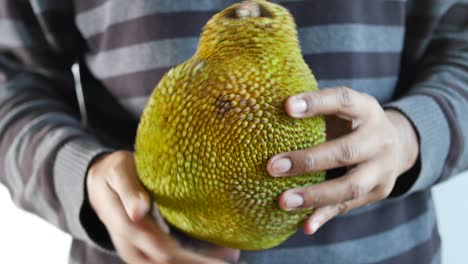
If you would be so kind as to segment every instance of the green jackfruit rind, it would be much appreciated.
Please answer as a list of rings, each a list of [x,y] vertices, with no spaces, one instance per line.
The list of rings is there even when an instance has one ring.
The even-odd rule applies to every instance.
[[[154,200],[164,216],[170,223],[191,236],[226,246],[247,250],[265,249],[277,246],[295,232],[298,226],[313,211],[309,209],[286,212],[278,208],[278,197],[283,191],[297,186],[312,185],[324,180],[323,172],[287,178],[273,178],[266,173],[266,161],[276,153],[306,148],[325,141],[325,124],[323,118],[293,119],[284,113],[284,102],[290,95],[318,89],[315,78],[301,56],[296,33],[292,19],[285,9],[270,3],[262,2],[262,6],[274,16],[239,20],[224,17],[236,6],[226,9],[216,16],[206,25],[197,53],[188,61],[170,70],[159,83],[145,109],[139,126],[135,148],[135,156],[138,173],[145,187],[152,193]],[[279,39],[284,40],[276,46],[271,46]],[[236,34],[228,33],[234,29]]]

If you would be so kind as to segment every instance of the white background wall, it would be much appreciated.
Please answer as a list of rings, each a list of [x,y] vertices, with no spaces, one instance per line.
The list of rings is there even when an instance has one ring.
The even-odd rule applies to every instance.
[[[0,185],[0,263],[5,264],[20,264],[41,263],[58,264],[67,263],[69,244],[70,246],[70,238],[47,223],[32,215],[16,209],[9,199],[8,193],[4,187]],[[443,256],[444,264],[449,264],[468,263],[468,229],[467,225],[468,221],[468,172],[450,181],[440,185],[435,188],[436,205],[439,216],[439,226],[443,241]]]

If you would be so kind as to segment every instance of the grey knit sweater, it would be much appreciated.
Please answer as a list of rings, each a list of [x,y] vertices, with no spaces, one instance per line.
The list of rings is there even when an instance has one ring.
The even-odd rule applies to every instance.
[[[18,206],[39,216],[74,236],[70,263],[104,264],[121,262],[115,253],[105,228],[99,221],[87,202],[84,181],[88,166],[97,155],[118,148],[131,149],[139,116],[148,97],[156,83],[169,68],[189,58],[195,51],[202,26],[215,12],[233,4],[233,0],[0,0],[0,182],[8,188]],[[313,70],[321,87],[344,85],[376,97],[385,107],[397,109],[407,116],[417,130],[420,146],[418,163],[398,182],[390,198],[364,208],[357,209],[333,220],[312,236],[305,236],[301,230],[278,248],[257,252],[242,252],[241,258],[251,263],[412,263],[440,263],[440,243],[430,189],[435,184],[457,174],[468,167],[468,52],[468,2],[452,0],[288,0],[279,2],[291,10],[299,27],[299,34],[305,60]],[[70,67],[77,62],[80,66],[82,93],[77,94],[85,100],[80,109],[75,90],[77,86]]]

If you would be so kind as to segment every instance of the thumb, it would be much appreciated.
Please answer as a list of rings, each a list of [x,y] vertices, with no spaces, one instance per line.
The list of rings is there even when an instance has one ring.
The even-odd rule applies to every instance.
[[[130,219],[134,222],[138,222],[147,214],[148,214],[151,208],[151,199],[139,180],[136,170],[132,154],[130,152],[122,151],[117,151],[109,156],[111,165],[108,171],[111,172],[106,175],[106,180],[108,184],[116,193],[119,197]]]

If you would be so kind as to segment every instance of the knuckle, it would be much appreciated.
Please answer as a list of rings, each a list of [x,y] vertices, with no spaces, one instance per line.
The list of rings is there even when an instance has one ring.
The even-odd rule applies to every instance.
[[[128,152],[123,150],[118,150],[112,153],[112,155],[117,159],[124,159],[128,156]]]
[[[120,176],[118,172],[118,171],[113,168],[112,167],[107,175],[106,173],[106,179],[109,184],[110,184],[111,188],[113,188],[115,192],[116,190],[114,188],[119,185],[120,180]]]
[[[349,184],[349,189],[348,191],[350,200],[353,200],[357,199],[361,197],[365,194],[366,190],[362,183],[354,182]]]
[[[304,170],[307,171],[311,171],[315,168],[316,164],[316,161],[313,154],[309,152],[306,152],[304,156],[303,163],[304,161]]]
[[[383,187],[379,186],[375,191],[375,200],[374,198],[372,202],[373,202],[384,199],[390,194],[391,190],[388,190],[388,188]]]
[[[369,105],[373,107],[380,106],[380,105],[377,99],[374,97],[366,93],[360,93],[366,100]]]
[[[389,184],[382,188],[380,195],[379,199],[380,198],[383,199],[389,196],[391,193],[393,189],[393,185],[391,185]]]
[[[379,200],[386,198],[387,196],[386,192],[382,189],[378,191],[377,192],[376,198],[378,199],[375,199],[376,201]]]
[[[315,108],[312,106],[323,105],[325,102],[325,98],[321,95],[319,93],[311,92],[313,93],[308,93],[307,96],[305,96],[306,101],[308,105],[308,108],[306,109],[312,110]]]
[[[337,208],[338,214],[343,214],[347,212],[349,208],[347,203],[339,203],[338,205],[337,203]]]
[[[322,204],[322,200],[320,196],[314,191],[310,189],[306,189],[305,196],[305,207],[310,208],[316,208],[321,206]]]
[[[387,137],[382,140],[380,140],[381,144],[381,149],[385,151],[391,150],[393,147],[395,143],[395,139],[391,137]]]
[[[358,147],[353,144],[341,143],[338,149],[338,154],[337,158],[338,162],[342,165],[347,165],[355,161],[359,153]]]
[[[348,108],[353,106],[353,101],[354,103],[353,96],[353,92],[350,88],[346,87],[342,86],[344,87],[338,87],[337,89],[337,93],[340,105],[345,108]]]
[[[129,157],[129,153],[127,151],[119,150],[112,153],[112,158],[114,166],[118,167],[119,166],[127,161]]]

